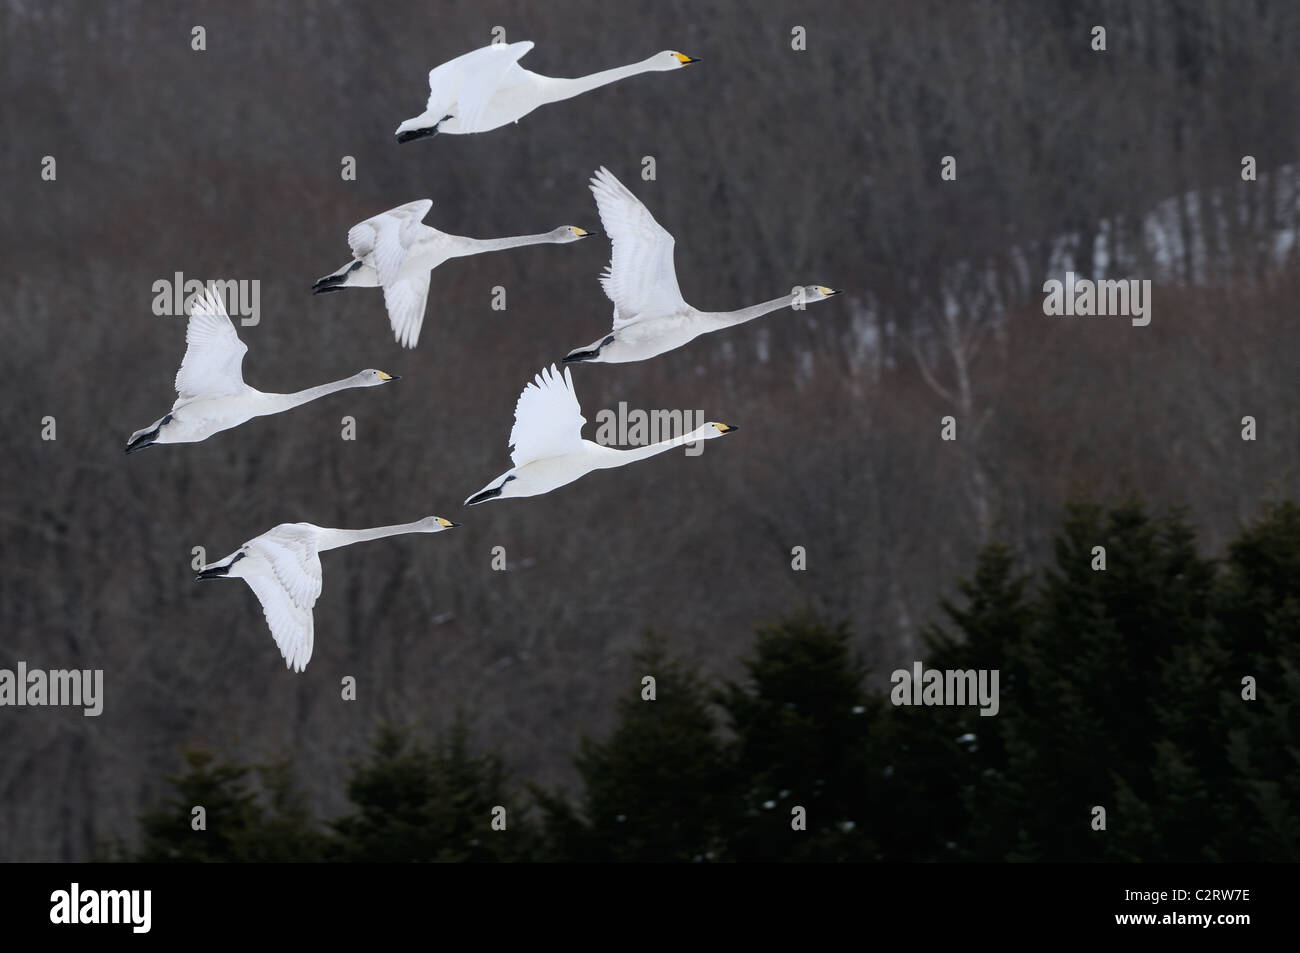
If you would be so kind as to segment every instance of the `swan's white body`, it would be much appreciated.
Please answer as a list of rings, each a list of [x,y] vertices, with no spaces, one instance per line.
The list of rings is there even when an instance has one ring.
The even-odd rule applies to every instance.
[[[575,226],[562,226],[547,233],[492,239],[477,239],[445,233],[421,223],[432,207],[431,199],[415,201],[365,220],[349,230],[348,241],[354,260],[316,282],[312,291],[317,294],[353,287],[382,287],[389,319],[397,340],[405,347],[415,348],[422,327],[430,283],[430,272],[449,259],[528,245],[570,243],[590,235],[586,230]]]
[[[619,467],[700,440],[715,438],[738,428],[715,422],[708,423],[690,433],[644,447],[625,449],[605,447],[580,437],[585,421],[573,388],[570,371],[566,368],[562,376],[553,364],[524,388],[516,404],[515,421],[509,440],[514,467],[491,482],[483,490],[467,499],[464,505],[472,505],[492,499],[541,495],[572,482],[595,470]]]
[[[314,641],[313,607],[322,590],[322,571],[318,553],[362,541],[409,533],[434,533],[460,525],[439,517],[429,517],[413,523],[358,530],[322,528],[308,523],[283,523],[242,545],[239,550],[201,569],[196,579],[243,578],[258,598],[270,630],[289,668],[302,672],[310,659]]]
[[[604,228],[612,241],[611,260],[600,280],[603,288],[614,305],[612,330],[592,344],[569,352],[564,363],[587,362],[620,363],[641,361],[680,347],[701,335],[741,324],[782,308],[819,301],[840,292],[824,286],[803,286],[789,295],[731,312],[703,312],[685,303],[678,286],[673,259],[675,240],[653,217],[646,207],[603,166],[590,181]]]
[[[158,443],[180,443],[201,441],[218,432],[235,427],[255,417],[278,413],[343,389],[373,386],[397,379],[381,371],[366,369],[349,378],[290,394],[265,393],[246,385],[242,377],[242,361],[248,348],[239,338],[220,295],[209,289],[192,304],[186,332],[187,348],[174,382],[178,396],[169,414],[143,429],[133,433],[127,444],[128,454]]]
[[[542,105],[563,100],[622,79],[648,72],[678,69],[698,60],[673,51],[664,51],[637,63],[573,79],[546,77],[521,68],[518,61],[534,47],[531,40],[506,44],[494,44],[469,52],[436,67],[429,74],[430,95],[424,113],[400,123],[395,133],[398,143],[427,137],[437,134],[467,134],[485,132],[515,122]]]

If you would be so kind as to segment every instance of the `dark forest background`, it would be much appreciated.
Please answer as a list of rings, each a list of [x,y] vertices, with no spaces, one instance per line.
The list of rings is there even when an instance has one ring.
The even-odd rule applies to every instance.
[[[805,610],[757,631],[739,678],[713,684],[651,633],[636,660],[654,680],[626,685],[607,736],[581,738],[573,764],[580,781],[576,795],[518,783],[498,749],[475,750],[464,714],[431,741],[404,725],[383,725],[343,785],[348,809],[329,820],[314,815],[290,757],[257,765],[224,760],[199,747],[185,752],[186,770],[169,777],[170,796],[140,814],[141,847],[133,851],[121,837],[98,846],[100,859],[153,862],[274,861],[426,862],[543,860],[686,862],[741,861],[1297,861],[1300,848],[1300,506],[1272,505],[1215,560],[1198,554],[1195,530],[1178,513],[1152,514],[1134,500],[1106,507],[1082,500],[1071,504],[1053,541],[1056,558],[1039,572],[1017,569],[1017,553],[1001,543],[986,544],[937,623],[924,631],[929,666],[943,670],[996,669],[1000,674],[999,711],[987,717],[974,708],[897,706],[868,688],[846,624],[827,624]],[[1091,565],[1097,539],[1117,554],[1104,572]]]
[[[754,811],[808,775],[780,752],[826,733],[767,723],[765,712],[825,670],[843,701],[863,698],[835,778],[902,777],[889,792],[843,782],[821,814],[856,826],[799,847],[809,857],[1295,857],[1295,720],[1276,695],[1296,670],[1296,516],[1282,501],[1300,497],[1300,325],[1300,166],[1300,6],[1288,2],[496,3],[7,3],[0,5],[4,232],[0,365],[9,438],[0,461],[0,667],[104,668],[106,710],[6,709],[0,712],[0,860],[82,860],[111,843],[126,853],[177,850],[149,819],[178,795],[168,776],[258,764],[282,767],[248,777],[252,828],[281,795],[303,851],[377,857],[385,831],[366,823],[367,784],[409,753],[418,788],[460,794],[470,817],[496,757],[535,841],[510,839],[517,856],[648,856],[647,842],[677,857],[786,855],[764,825],[710,827],[735,808],[697,810],[699,829],[667,837],[646,819],[737,792]],[[699,409],[742,430],[695,459],[673,453],[536,498],[460,510],[458,503],[506,466],[511,411],[525,380],[606,328],[610,309],[595,279],[609,256],[604,239],[451,262],[436,271],[419,349],[396,346],[377,290],[311,297],[311,281],[345,262],[347,227],[404,201],[432,198],[430,225],[484,237],[599,224],[585,180],[602,163],[623,179],[675,237],[682,294],[699,308],[737,308],[815,282],[846,289],[844,297],[702,339],[648,363],[575,369],[582,406]],[[154,280],[187,277],[260,279],[262,323],[241,330],[251,385],[286,392],[377,366],[404,379],[388,388],[344,394],[195,443],[123,457],[126,436],[165,413],[184,343],[183,319],[153,315]],[[430,67],[489,41],[494,25],[538,44],[523,65],[547,75],[580,75],[676,48],[704,61],[686,70],[638,77],[538,111],[506,130],[396,146],[393,128],[422,109]],[[194,585],[191,547],[219,556],[281,521],[362,528],[433,514],[465,519],[464,529],[327,553],[312,662],[302,676],[287,672],[247,587]],[[889,671],[949,657],[1023,674],[1000,716],[880,705]],[[1044,317],[1041,285],[1064,272],[1153,280],[1153,319]],[[697,755],[619,764],[620,732],[679,716]],[[1090,841],[1085,808],[1112,797],[1128,834]],[[787,688],[764,688],[764,652],[804,644]],[[648,630],[666,674],[653,708],[638,699]],[[941,608],[967,605],[959,577],[1000,595],[969,625]],[[463,856],[471,838],[422,840],[422,858]],[[610,826],[608,806],[644,805],[634,837]],[[1068,558],[1101,543],[1113,560],[1104,578]],[[1259,675],[1262,699],[1244,716],[1238,692],[1242,675]],[[1012,580],[1050,568],[1061,578],[1008,596]],[[339,440],[341,416],[357,418],[358,440]],[[1107,52],[1089,48],[1093,24],[1107,27]],[[405,741],[379,733],[383,725],[417,725]],[[807,51],[790,50],[792,26],[807,28]],[[942,156],[957,158],[957,181],[940,180]],[[944,415],[957,418],[957,441],[939,440]],[[1258,180],[1241,181],[1242,156],[1256,157]],[[40,180],[44,155],[58,159],[57,181]],[[356,157],[358,181],[340,179],[342,157]],[[190,50],[194,25],[206,27],[207,52]],[[508,289],[508,311],[490,309],[495,285]],[[509,571],[491,570],[492,547],[505,547]],[[56,417],[58,440],[39,439],[44,416]],[[357,678],[357,701],[340,700],[343,677]],[[807,571],[791,570],[793,546],[807,548]],[[638,176],[645,155],[657,159],[656,182]],[[1245,415],[1257,419],[1258,440],[1240,439]],[[1084,517],[1067,500],[1106,500]]]

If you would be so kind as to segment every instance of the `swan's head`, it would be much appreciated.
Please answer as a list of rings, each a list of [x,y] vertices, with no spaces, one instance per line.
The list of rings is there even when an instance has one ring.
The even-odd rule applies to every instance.
[[[366,369],[355,375],[354,380],[358,386],[376,386],[396,380],[400,380],[400,376],[389,375],[385,372],[374,369]]]
[[[201,581],[226,577],[239,578],[241,574],[237,565],[247,554],[246,548],[242,546],[239,550],[216,562],[205,566],[201,569],[196,577],[196,581]]]
[[[554,229],[549,235],[550,239],[556,243],[568,243],[577,241],[590,236],[594,233],[577,226],[567,225]]]
[[[418,531],[431,533],[444,531],[448,529],[462,526],[463,524],[451,521],[441,517],[435,516],[429,516],[420,521]]]
[[[649,59],[653,69],[663,71],[678,69],[691,64],[699,62],[700,60],[672,50],[666,50],[654,55]]]
[[[740,428],[718,422],[708,422],[696,431],[697,439],[712,439],[735,431]]]
[[[825,299],[842,293],[841,289],[835,289],[825,286],[818,285],[814,286],[803,286],[801,290],[803,294],[804,303]]]

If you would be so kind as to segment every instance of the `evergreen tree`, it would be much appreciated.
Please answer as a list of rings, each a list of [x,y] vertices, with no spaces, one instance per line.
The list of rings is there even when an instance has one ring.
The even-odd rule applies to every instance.
[[[637,670],[655,678],[655,700],[645,700],[643,683],[633,681],[618,704],[615,730],[603,742],[584,737],[575,763],[582,781],[581,811],[575,811],[559,793],[534,791],[546,814],[552,857],[588,861],[705,861],[722,859],[726,826],[722,821],[732,803],[730,778],[704,683],[693,667],[669,657],[661,640],[650,637],[638,655]]]
[[[1221,836],[1231,840],[1229,859],[1257,859],[1294,862],[1300,858],[1300,505],[1285,502],[1267,506],[1262,516],[1229,547],[1226,576],[1221,590],[1227,659],[1224,681],[1230,686],[1221,704],[1228,750],[1233,796],[1224,805],[1241,805],[1236,815],[1221,810],[1216,819]],[[1255,701],[1246,700],[1244,680],[1253,679]]]
[[[390,726],[381,728],[368,761],[356,766],[346,791],[354,807],[351,813],[332,824],[336,837],[331,847],[332,858],[360,862],[478,862],[528,859],[537,849],[537,836],[524,811],[507,789],[507,774],[499,753],[473,754],[469,751],[467,723],[459,715],[448,733],[427,746],[415,742],[409,730]]]
[[[872,782],[881,775],[873,760],[872,730],[879,716],[880,702],[867,696],[862,685],[867,670],[851,656],[847,625],[827,625],[805,611],[775,625],[758,629],[754,656],[745,660],[748,684],[729,683],[715,696],[727,713],[735,739],[729,746],[739,803],[728,814],[729,855],[739,860],[870,860],[880,855],[869,833],[875,824],[872,808],[879,795]],[[806,830],[792,829],[795,806],[803,810]]]
[[[167,804],[141,814],[142,847],[128,859],[146,862],[261,862],[318,860],[323,854],[324,838],[312,825],[302,797],[293,783],[288,762],[253,767],[220,761],[209,751],[191,750],[184,753],[186,771],[166,779],[174,790]],[[202,808],[202,828],[196,830],[195,808]]]
[[[998,714],[982,716],[978,706],[907,709],[895,709],[894,730],[911,749],[929,752],[928,764],[910,759],[892,772],[902,816],[897,818],[891,829],[908,831],[917,848],[909,855],[902,842],[890,857],[920,860],[999,860],[1023,848],[1022,811],[1031,798],[1019,774],[1010,770],[1011,756],[1005,725],[1022,708],[1028,680],[1027,662],[1034,612],[1029,592],[1031,578],[1017,570],[1015,553],[1005,545],[993,541],[979,551],[973,575],[957,584],[964,606],[945,599],[939,605],[953,631],[941,625],[927,625],[922,634],[930,652],[926,667],[942,670],[998,671]]]
[[[1023,816],[1037,848],[1026,859],[1061,860],[1113,859],[1126,840],[1126,817],[1118,799],[1121,788],[1146,801],[1159,789],[1153,770],[1170,707],[1180,701],[1169,693],[1168,667],[1210,633],[1209,605],[1215,568],[1196,554],[1193,533],[1178,513],[1152,518],[1139,503],[1124,503],[1107,511],[1093,502],[1069,505],[1063,532],[1056,542],[1056,567],[1046,572],[1033,633],[1026,655],[1025,705],[1010,712],[1005,727],[1015,751],[1009,770],[1018,773],[1034,801],[1023,805]],[[1092,830],[1092,809],[1098,806],[1106,809],[1107,831]],[[1165,759],[1166,778],[1176,777],[1183,768]],[[1177,859],[1143,855],[1134,859]]]

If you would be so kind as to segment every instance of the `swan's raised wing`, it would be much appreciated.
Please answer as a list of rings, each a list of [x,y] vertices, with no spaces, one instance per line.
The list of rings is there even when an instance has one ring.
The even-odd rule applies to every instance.
[[[246,345],[239,339],[234,326],[226,312],[222,298],[211,287],[194,299],[191,306],[186,335],[187,348],[175,380],[175,388],[181,399],[203,396],[219,396],[239,393],[245,386],[242,376],[242,360],[247,351]]]
[[[605,168],[601,167],[591,180],[590,186],[596,201],[602,223],[611,240],[612,250],[611,261],[600,278],[606,295],[615,303],[614,330],[633,322],[642,314],[667,314],[688,309],[678,286],[673,261],[674,239],[653,217],[646,207]]]
[[[318,535],[315,529],[298,524],[282,524],[245,544],[247,562],[243,569],[243,576],[258,598],[268,625],[288,667],[298,671],[304,670],[312,654],[314,635],[313,607],[322,590],[322,572],[317,549]]]
[[[430,94],[426,104],[426,111],[446,115],[455,107],[466,77],[472,76],[484,61],[492,62],[498,54],[492,51],[502,49],[501,44],[491,44],[453,58],[433,68],[428,75]]]
[[[430,112],[456,116],[461,130],[474,131],[494,93],[507,79],[512,72],[523,70],[516,64],[535,46],[530,40],[506,44],[492,44],[465,54],[435,68],[429,73],[430,95],[426,108]]]
[[[548,370],[544,369],[523,390],[516,404],[515,421],[509,439],[512,461],[516,468],[543,458],[567,455],[581,449],[581,430],[586,422],[575,394],[569,369],[565,368],[562,378],[554,363]]]
[[[366,259],[368,255],[383,286],[397,280],[408,251],[419,238],[435,231],[421,223],[432,207],[431,199],[414,201],[382,213],[353,226],[348,232],[348,242],[355,259]]]
[[[418,342],[424,316],[430,284],[430,272],[420,268],[403,270],[396,280],[383,286],[385,302],[391,324],[397,341],[405,347],[414,348]]]

